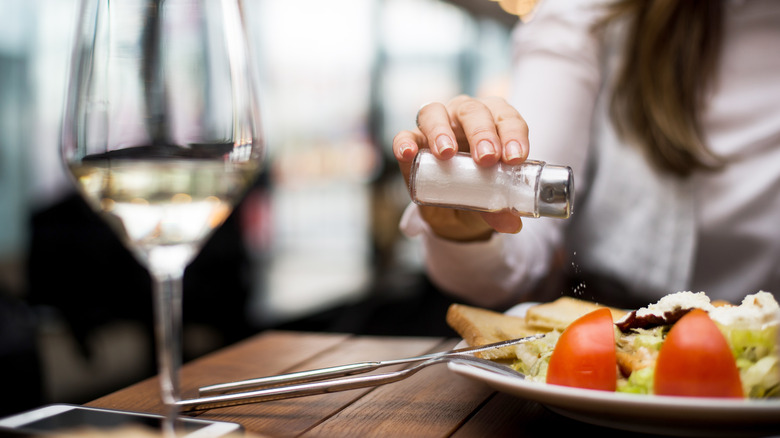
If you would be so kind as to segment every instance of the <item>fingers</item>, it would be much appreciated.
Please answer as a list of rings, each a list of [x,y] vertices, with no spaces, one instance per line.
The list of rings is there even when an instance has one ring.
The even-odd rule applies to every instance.
[[[424,207],[420,206],[420,213],[436,235],[442,238],[454,241],[463,242],[486,240],[490,238],[494,231],[482,218],[480,213],[462,210],[431,207]]]
[[[401,131],[394,137],[392,146],[394,155],[399,162],[412,162],[417,153],[420,146],[425,146],[425,141],[423,136],[419,132],[407,131]]]
[[[461,131],[467,142],[473,158],[479,165],[494,165],[501,157],[501,141],[490,108],[481,101],[464,96],[459,96],[451,101],[447,106],[453,116],[457,130]]]
[[[412,165],[415,157],[421,147],[427,147],[427,143],[423,135],[418,130],[413,131],[401,131],[393,138],[393,153],[399,165],[400,170],[407,184],[408,184]]]
[[[466,96],[459,96],[451,101],[447,107],[453,119],[452,126],[460,135],[459,140],[468,144],[474,160],[479,164],[488,166],[494,164],[499,160],[512,164],[518,164],[524,161],[529,155],[528,129],[527,124],[517,111],[502,98],[495,98],[476,99]]]
[[[502,160],[510,164],[518,164],[527,159],[530,150],[528,137],[529,133],[527,124],[515,108],[508,104],[504,99],[498,98],[485,99],[485,104],[490,110],[499,136],[502,142]]]
[[[507,211],[502,212],[492,213],[481,213],[482,218],[495,232],[513,234],[520,232],[522,228],[522,222],[521,218]]]
[[[470,211],[420,206],[420,213],[436,235],[449,240],[463,242],[485,240],[489,239],[494,232],[514,234],[520,232],[522,228],[521,218],[507,211],[494,213],[479,213]]]
[[[394,149],[397,159],[404,161],[416,154],[415,146],[421,146],[424,142],[439,159],[451,158],[458,151],[470,151],[474,160],[481,165],[489,166],[500,160],[510,164],[519,164],[527,158],[529,152],[528,127],[525,121],[517,111],[502,98],[492,98],[476,99],[465,95],[456,97],[446,105],[439,103],[431,103],[424,106],[418,111],[417,118],[418,132],[406,131],[394,143]]]
[[[431,103],[424,106],[418,111],[417,118],[417,124],[418,128],[425,137],[430,148],[437,158],[446,159],[450,158],[458,152],[458,148],[455,134],[452,129],[450,116],[445,106],[440,103]]]

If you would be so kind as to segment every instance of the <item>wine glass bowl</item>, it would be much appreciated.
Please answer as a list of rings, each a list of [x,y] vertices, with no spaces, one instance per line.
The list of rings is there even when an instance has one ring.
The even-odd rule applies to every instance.
[[[146,268],[162,270],[177,269],[181,266],[165,266],[187,264],[195,257],[208,236],[227,219],[236,201],[251,183],[258,167],[253,163],[225,163],[221,160],[177,157],[148,157],[145,147],[121,150],[138,152],[139,157],[103,157],[89,156],[69,164],[69,169],[89,203],[98,210]]]
[[[62,129],[61,155],[80,193],[117,234],[152,276],[162,400],[171,408],[171,416],[180,397],[178,379],[181,345],[181,288],[185,267],[194,259],[210,235],[225,221],[262,168],[264,149],[257,96],[241,0],[81,0]]]

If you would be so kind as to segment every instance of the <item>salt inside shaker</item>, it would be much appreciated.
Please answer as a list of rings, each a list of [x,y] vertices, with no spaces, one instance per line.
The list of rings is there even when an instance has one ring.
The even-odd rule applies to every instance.
[[[415,159],[410,173],[410,191],[412,199],[416,204],[488,212],[511,210],[522,216],[533,217],[541,217],[568,218],[572,211],[574,183],[571,168],[566,166],[551,165],[541,161],[528,160],[518,165],[510,165],[500,162],[494,166],[486,167],[477,165],[469,153],[460,153],[448,160],[439,160],[427,149],[421,149]]]

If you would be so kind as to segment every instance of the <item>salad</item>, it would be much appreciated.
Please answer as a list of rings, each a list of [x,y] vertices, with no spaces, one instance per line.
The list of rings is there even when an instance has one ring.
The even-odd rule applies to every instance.
[[[762,291],[745,297],[740,305],[712,303],[704,292],[680,292],[666,296],[654,304],[632,312],[615,323],[605,307],[582,316],[563,330],[555,330],[536,340],[518,345],[512,367],[526,375],[528,380],[553,384],[627,393],[690,396],[761,398],[780,397],[780,361],[778,348],[780,320],[780,308],[771,293]]]

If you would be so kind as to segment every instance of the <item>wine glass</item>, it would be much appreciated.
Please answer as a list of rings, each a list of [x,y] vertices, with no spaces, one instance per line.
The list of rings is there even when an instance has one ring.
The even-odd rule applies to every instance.
[[[81,0],[62,133],[61,155],[81,194],[119,236],[136,258],[148,269],[153,283],[155,326],[161,397],[173,419],[178,413],[176,405],[181,398],[178,375],[181,362],[182,278],[185,270],[214,230],[223,223],[261,169],[264,149],[241,0]]]

